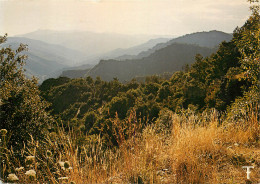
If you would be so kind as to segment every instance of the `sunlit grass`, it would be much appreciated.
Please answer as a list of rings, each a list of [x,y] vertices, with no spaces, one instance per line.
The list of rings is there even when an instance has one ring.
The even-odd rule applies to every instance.
[[[87,143],[79,147],[76,133],[72,130],[67,133],[61,128],[55,133],[51,133],[40,143],[31,139],[27,145],[21,152],[18,158],[11,149],[7,150],[7,146],[2,142],[8,133],[2,134],[1,158],[6,161],[6,165],[3,169],[4,181],[26,183],[120,183],[243,183],[246,179],[246,173],[241,167],[245,165],[251,165],[255,167],[252,171],[251,178],[253,182],[259,182],[260,149],[259,142],[259,123],[255,113],[242,124],[237,124],[234,122],[224,122],[221,124],[214,110],[210,114],[199,117],[192,113],[174,114],[170,112],[164,114],[168,119],[164,117],[158,120],[156,123],[148,125],[141,131],[126,131],[127,136],[123,136],[123,131],[126,125],[130,128],[131,117],[125,122],[121,122],[117,119],[114,120],[114,127],[117,132],[118,147],[107,147],[102,139],[99,135],[86,135]]]

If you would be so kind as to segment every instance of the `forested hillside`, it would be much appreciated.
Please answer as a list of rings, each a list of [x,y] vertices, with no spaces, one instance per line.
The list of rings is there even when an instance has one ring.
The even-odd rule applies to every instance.
[[[185,66],[182,71],[182,65],[174,64],[174,60],[192,63],[192,56],[183,57],[184,52],[189,52],[200,53],[207,56],[212,50],[191,45],[175,44],[158,51],[144,60],[137,61],[132,65],[133,62],[123,62],[117,61],[123,66],[118,68],[112,64],[115,61],[104,61],[99,64],[107,66],[100,70],[100,74],[107,72],[111,74],[121,73],[116,77],[127,80],[137,75],[140,70],[147,75],[155,73],[172,72],[177,68],[180,70],[172,75],[171,80],[165,80],[155,75],[146,78],[145,83],[139,83],[133,80],[125,84],[121,83],[116,78],[112,80],[112,76],[106,78],[113,81],[108,82],[102,81],[98,76],[95,80],[88,76],[86,79],[74,79],[62,78],[46,80],[40,87],[43,97],[52,104],[53,113],[57,115],[62,115],[66,120],[78,118],[82,119],[87,112],[95,113],[100,112],[95,115],[101,119],[100,124],[104,124],[103,120],[103,116],[108,118],[110,114],[113,118],[116,112],[119,118],[126,118],[134,110],[141,119],[150,120],[158,118],[160,109],[165,108],[177,113],[182,108],[186,109],[190,107],[199,112],[212,108],[222,111],[225,111],[235,99],[242,97],[244,93],[250,89],[253,83],[243,76],[242,67],[240,60],[241,54],[236,44],[237,37],[242,33],[234,32],[234,38],[229,42],[223,42],[219,47],[217,52],[208,57],[197,54],[195,58],[195,63]],[[163,60],[160,54],[168,57]],[[91,72],[100,69],[95,67]],[[92,126],[99,121],[92,122]],[[123,78],[120,76],[128,76],[128,78]],[[59,81],[66,81],[64,84]]]
[[[258,1],[249,1],[256,6],[251,6],[252,14],[242,27],[234,29],[232,40],[222,42],[216,50],[193,45],[175,43],[156,51],[152,55],[135,61],[133,65],[126,61],[111,61],[109,69],[100,69],[96,67],[88,72],[98,71],[100,76],[104,71],[115,72],[120,71],[127,77],[123,78],[120,73],[112,80],[113,76],[106,74],[104,80],[95,73],[94,77],[77,78],[73,79],[65,77],[47,79],[38,87],[36,79],[29,79],[25,77],[23,66],[26,59],[25,51],[27,46],[22,44],[15,50],[2,45],[7,39],[6,35],[0,38],[1,47],[0,52],[0,115],[1,119],[0,130],[1,139],[0,146],[0,182],[31,183],[258,183],[260,170],[260,151],[259,137],[260,125],[260,18]],[[250,179],[246,179],[246,172],[241,167],[247,165],[255,167],[251,170]],[[174,72],[169,80],[154,74],[162,72]],[[143,83],[131,78],[138,75],[141,70],[146,77]],[[116,68],[115,62],[122,63],[123,68]],[[119,80],[130,80],[123,83]],[[108,61],[99,63],[106,65]],[[184,52],[193,53],[188,55]],[[177,60],[182,62],[176,64]]]

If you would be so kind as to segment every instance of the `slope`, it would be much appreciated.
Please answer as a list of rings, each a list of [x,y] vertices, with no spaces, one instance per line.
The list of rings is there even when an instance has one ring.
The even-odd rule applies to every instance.
[[[20,36],[33,39],[38,40],[44,41],[48,43],[63,45],[69,48],[83,52],[84,52],[86,56],[91,57],[103,54],[110,51],[114,50],[118,48],[126,48],[134,46],[143,43],[155,36],[137,35],[126,35],[110,33],[97,33],[86,31],[61,31],[41,30],[37,30],[37,31],[25,34]]]
[[[158,44],[154,47],[146,51],[144,51],[140,53],[133,58],[138,59],[149,56],[151,54],[157,50],[168,46],[174,43],[178,43],[193,44],[203,47],[206,47],[213,48],[217,46],[223,41],[229,41],[232,39],[232,35],[230,34],[219,31],[213,30],[214,31],[204,32],[199,32],[188,34],[185,35],[171,40],[165,43],[162,43]]]
[[[17,48],[21,42],[28,45],[28,51],[24,53],[29,56],[25,66],[26,71],[26,75],[31,77],[33,75],[39,78],[40,82],[45,79],[50,75],[53,75],[53,73],[65,67],[71,66],[75,63],[81,61],[84,57],[84,55],[78,51],[77,51],[60,46],[59,45],[49,44],[41,41],[18,37],[10,37],[7,41],[3,46],[5,47],[10,46],[13,48]]]
[[[217,46],[223,41],[229,41],[232,37],[232,35],[219,31],[215,31],[204,32],[200,32],[189,34],[173,39],[172,39],[167,42],[167,38],[161,39],[155,39],[138,46],[127,49],[120,49],[116,50],[110,54],[110,58],[109,58],[109,54],[99,57],[101,60],[101,57],[103,61],[90,71],[88,75],[95,77],[96,76],[100,76],[104,78],[104,80],[110,80],[115,77],[126,79],[129,79],[129,77],[135,77],[137,74],[142,76],[146,74],[146,72],[142,72],[138,70],[133,71],[133,75],[128,74],[128,77],[126,77],[127,73],[125,70],[123,65],[130,65],[129,62],[137,60],[142,60],[147,57],[148,57],[154,53],[159,50],[167,47],[175,43],[191,44],[195,44],[198,46],[211,48],[211,49]],[[185,54],[182,50],[180,53],[183,53],[183,59],[187,55],[195,57],[194,53],[189,53],[188,50]],[[166,66],[165,71],[156,72],[152,72],[151,74],[167,72],[168,68]],[[161,58],[166,58],[170,56],[169,52],[164,56],[160,55]],[[122,61],[127,60],[127,63],[124,64],[116,61],[115,60]],[[184,65],[183,61],[176,67],[179,68]],[[113,56],[119,55],[122,50],[121,55],[113,59],[112,55]],[[139,54],[135,55],[131,55],[131,53],[138,53],[139,50]],[[155,67],[160,68],[161,66],[154,65]],[[111,60],[105,61],[106,57]],[[190,63],[190,57],[187,63]],[[172,66],[168,69],[172,70]],[[105,71],[107,67],[108,71]],[[142,53],[140,51],[143,49]],[[146,65],[142,67],[147,67]],[[118,70],[123,70],[119,72]],[[105,62],[109,62],[105,64]],[[110,68],[113,66],[114,68]],[[119,75],[120,72],[122,73]],[[174,62],[177,63],[177,61]],[[115,74],[112,73],[115,72]]]
[[[157,74],[161,74],[165,72],[172,72],[176,71],[181,70],[184,65],[192,63],[196,54],[199,53],[203,56],[208,56],[215,51],[215,49],[202,47],[196,45],[192,45],[175,43],[156,51],[147,57],[140,59],[122,61],[112,60],[103,60],[86,74],[89,76],[94,77],[100,76],[104,80],[109,81],[116,77],[121,81],[130,80],[135,77],[139,76],[143,76]]]

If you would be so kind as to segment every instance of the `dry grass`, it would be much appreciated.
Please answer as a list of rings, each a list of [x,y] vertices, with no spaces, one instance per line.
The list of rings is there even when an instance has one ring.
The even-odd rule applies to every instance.
[[[19,177],[19,182],[24,183],[35,182],[42,183],[46,182],[51,183],[66,183],[70,182],[81,183],[245,183],[246,173],[241,167],[245,165],[251,165],[255,166],[251,174],[251,180],[254,184],[260,182],[260,167],[259,123],[256,115],[254,115],[242,124],[238,124],[231,122],[225,122],[220,126],[216,111],[202,116],[206,118],[199,117],[191,113],[179,115],[171,114],[166,126],[160,126],[163,124],[160,120],[155,124],[147,126],[141,133],[137,133],[127,140],[122,139],[122,135],[118,135],[120,144],[119,148],[105,149],[102,139],[98,136],[87,136],[88,143],[84,147],[78,148],[76,142],[76,137],[72,131],[67,135],[62,129],[57,133],[53,133],[46,137],[45,143],[40,145],[32,139],[28,147],[23,150],[23,157],[31,155],[35,156],[35,162],[30,165],[25,165],[17,160],[11,164],[13,169],[8,173],[14,173]],[[37,172],[37,177],[31,181],[24,173],[29,169],[33,169]],[[59,161],[68,161],[72,168],[68,169],[60,168]],[[119,120],[115,120],[116,130],[120,131],[127,122],[120,123]],[[22,171],[17,172],[14,169],[23,166],[26,168]],[[47,150],[51,152],[51,156],[46,155]],[[58,180],[62,177],[69,177],[65,180]],[[10,152],[9,156],[14,157]]]

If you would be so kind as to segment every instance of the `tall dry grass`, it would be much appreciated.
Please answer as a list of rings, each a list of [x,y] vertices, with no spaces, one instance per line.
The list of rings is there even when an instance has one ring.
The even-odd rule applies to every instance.
[[[220,121],[218,113],[214,111],[199,116],[191,112],[187,111],[181,114],[174,114],[168,111],[162,113],[156,123],[148,125],[141,131],[125,131],[126,128],[136,127],[130,123],[135,122],[130,118],[123,122],[117,119],[114,120],[114,128],[119,145],[119,147],[109,148],[106,147],[101,137],[97,135],[86,136],[87,143],[80,147],[77,146],[77,136],[73,130],[68,133],[61,129],[57,132],[46,135],[46,139],[40,144],[32,139],[28,145],[21,152],[20,158],[25,159],[15,159],[15,155],[9,150],[8,157],[13,159],[9,159],[10,169],[6,172],[5,181],[8,173],[14,173],[19,178],[19,182],[24,183],[118,183],[245,183],[246,177],[246,173],[241,167],[245,165],[251,165],[255,167],[252,171],[251,176],[251,182],[258,183],[260,170],[259,119],[257,119],[257,114],[253,114],[242,123]],[[30,169],[36,171],[36,178],[30,178],[24,173]],[[26,165],[26,156],[36,156],[32,164]],[[61,164],[63,162],[69,163],[69,167],[65,168]],[[24,167],[24,169],[19,171],[16,168]]]

